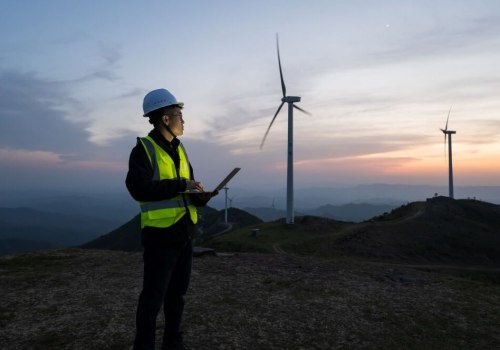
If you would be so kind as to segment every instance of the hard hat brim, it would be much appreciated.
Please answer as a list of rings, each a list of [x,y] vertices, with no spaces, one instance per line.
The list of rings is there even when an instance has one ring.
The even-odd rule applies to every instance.
[[[163,106],[160,107],[154,110],[149,111],[145,114],[143,114],[143,117],[148,117],[149,114],[159,109],[172,106],[180,106],[178,107],[183,108],[184,104],[183,102],[177,102],[175,103]]]

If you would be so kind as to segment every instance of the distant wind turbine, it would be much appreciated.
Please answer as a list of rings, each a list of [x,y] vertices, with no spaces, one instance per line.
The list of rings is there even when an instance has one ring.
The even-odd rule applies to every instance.
[[[452,155],[452,135],[457,133],[455,132],[457,131],[448,130],[448,124],[449,118],[451,111],[451,106],[450,108],[446,122],[445,128],[444,129],[440,129],[444,134],[444,138],[445,148],[446,150],[446,140],[448,136],[448,153],[449,173],[449,197],[454,198],[453,174]]]
[[[226,185],[223,189],[225,190],[225,221],[224,221],[227,225],[228,221],[228,189],[229,189]]]
[[[281,84],[283,96],[280,101],[282,101],[270,123],[264,136],[260,146],[261,150],[271,127],[285,102],[288,103],[288,146],[287,169],[287,213],[286,224],[294,224],[294,210],[293,206],[294,202],[293,179],[293,110],[294,108],[306,114],[310,115],[310,113],[296,106],[294,103],[302,101],[300,96],[286,96],[286,88],[283,76],[280,58],[278,35],[276,35],[277,52]]]

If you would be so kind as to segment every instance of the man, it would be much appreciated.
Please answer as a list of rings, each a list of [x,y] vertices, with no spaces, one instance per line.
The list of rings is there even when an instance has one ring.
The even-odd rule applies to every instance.
[[[184,133],[183,103],[178,101],[170,92],[164,89],[158,89],[150,92],[144,97],[143,106],[144,115],[154,127],[147,137],[138,139],[137,145],[132,149],[129,162],[129,169],[126,180],[126,186],[133,198],[139,202],[141,209],[141,221],[144,269],[143,287],[139,298],[136,316],[136,335],[133,349],[155,349],[155,332],[157,315],[163,303],[165,322],[162,349],[183,349],[182,335],[180,327],[184,304],[184,296],[187,291],[190,278],[192,255],[192,239],[196,230],[197,216],[196,207],[205,205],[214,194],[193,195],[182,193],[188,190],[203,190],[203,184],[194,180],[193,171],[185,150],[178,137]]]

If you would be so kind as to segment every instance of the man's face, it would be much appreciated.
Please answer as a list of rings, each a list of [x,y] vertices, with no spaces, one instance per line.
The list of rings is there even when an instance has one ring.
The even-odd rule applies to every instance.
[[[179,136],[183,135],[184,123],[183,117],[182,114],[182,109],[179,107],[174,107],[170,109],[169,110],[169,111],[164,114],[167,118],[166,123],[174,134],[177,136]]]

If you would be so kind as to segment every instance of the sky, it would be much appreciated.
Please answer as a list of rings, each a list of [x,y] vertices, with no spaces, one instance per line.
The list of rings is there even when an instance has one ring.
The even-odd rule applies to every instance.
[[[0,0],[0,189],[63,188],[124,188],[129,154],[138,136],[146,136],[151,126],[142,115],[142,100],[147,91],[165,87],[184,103],[185,134],[181,137],[198,179],[210,189],[235,166],[243,168],[230,185],[252,189],[286,185],[287,108],[282,108],[261,150],[259,144],[282,98],[275,39],[278,32],[282,67],[288,94],[303,98],[297,105],[312,114],[294,113],[294,170],[296,187],[381,183],[447,185],[448,175],[443,129],[451,107],[448,128],[458,132],[453,136],[454,185],[500,185],[500,2],[496,0],[343,1],[329,0],[203,1],[115,0],[61,1]]]

